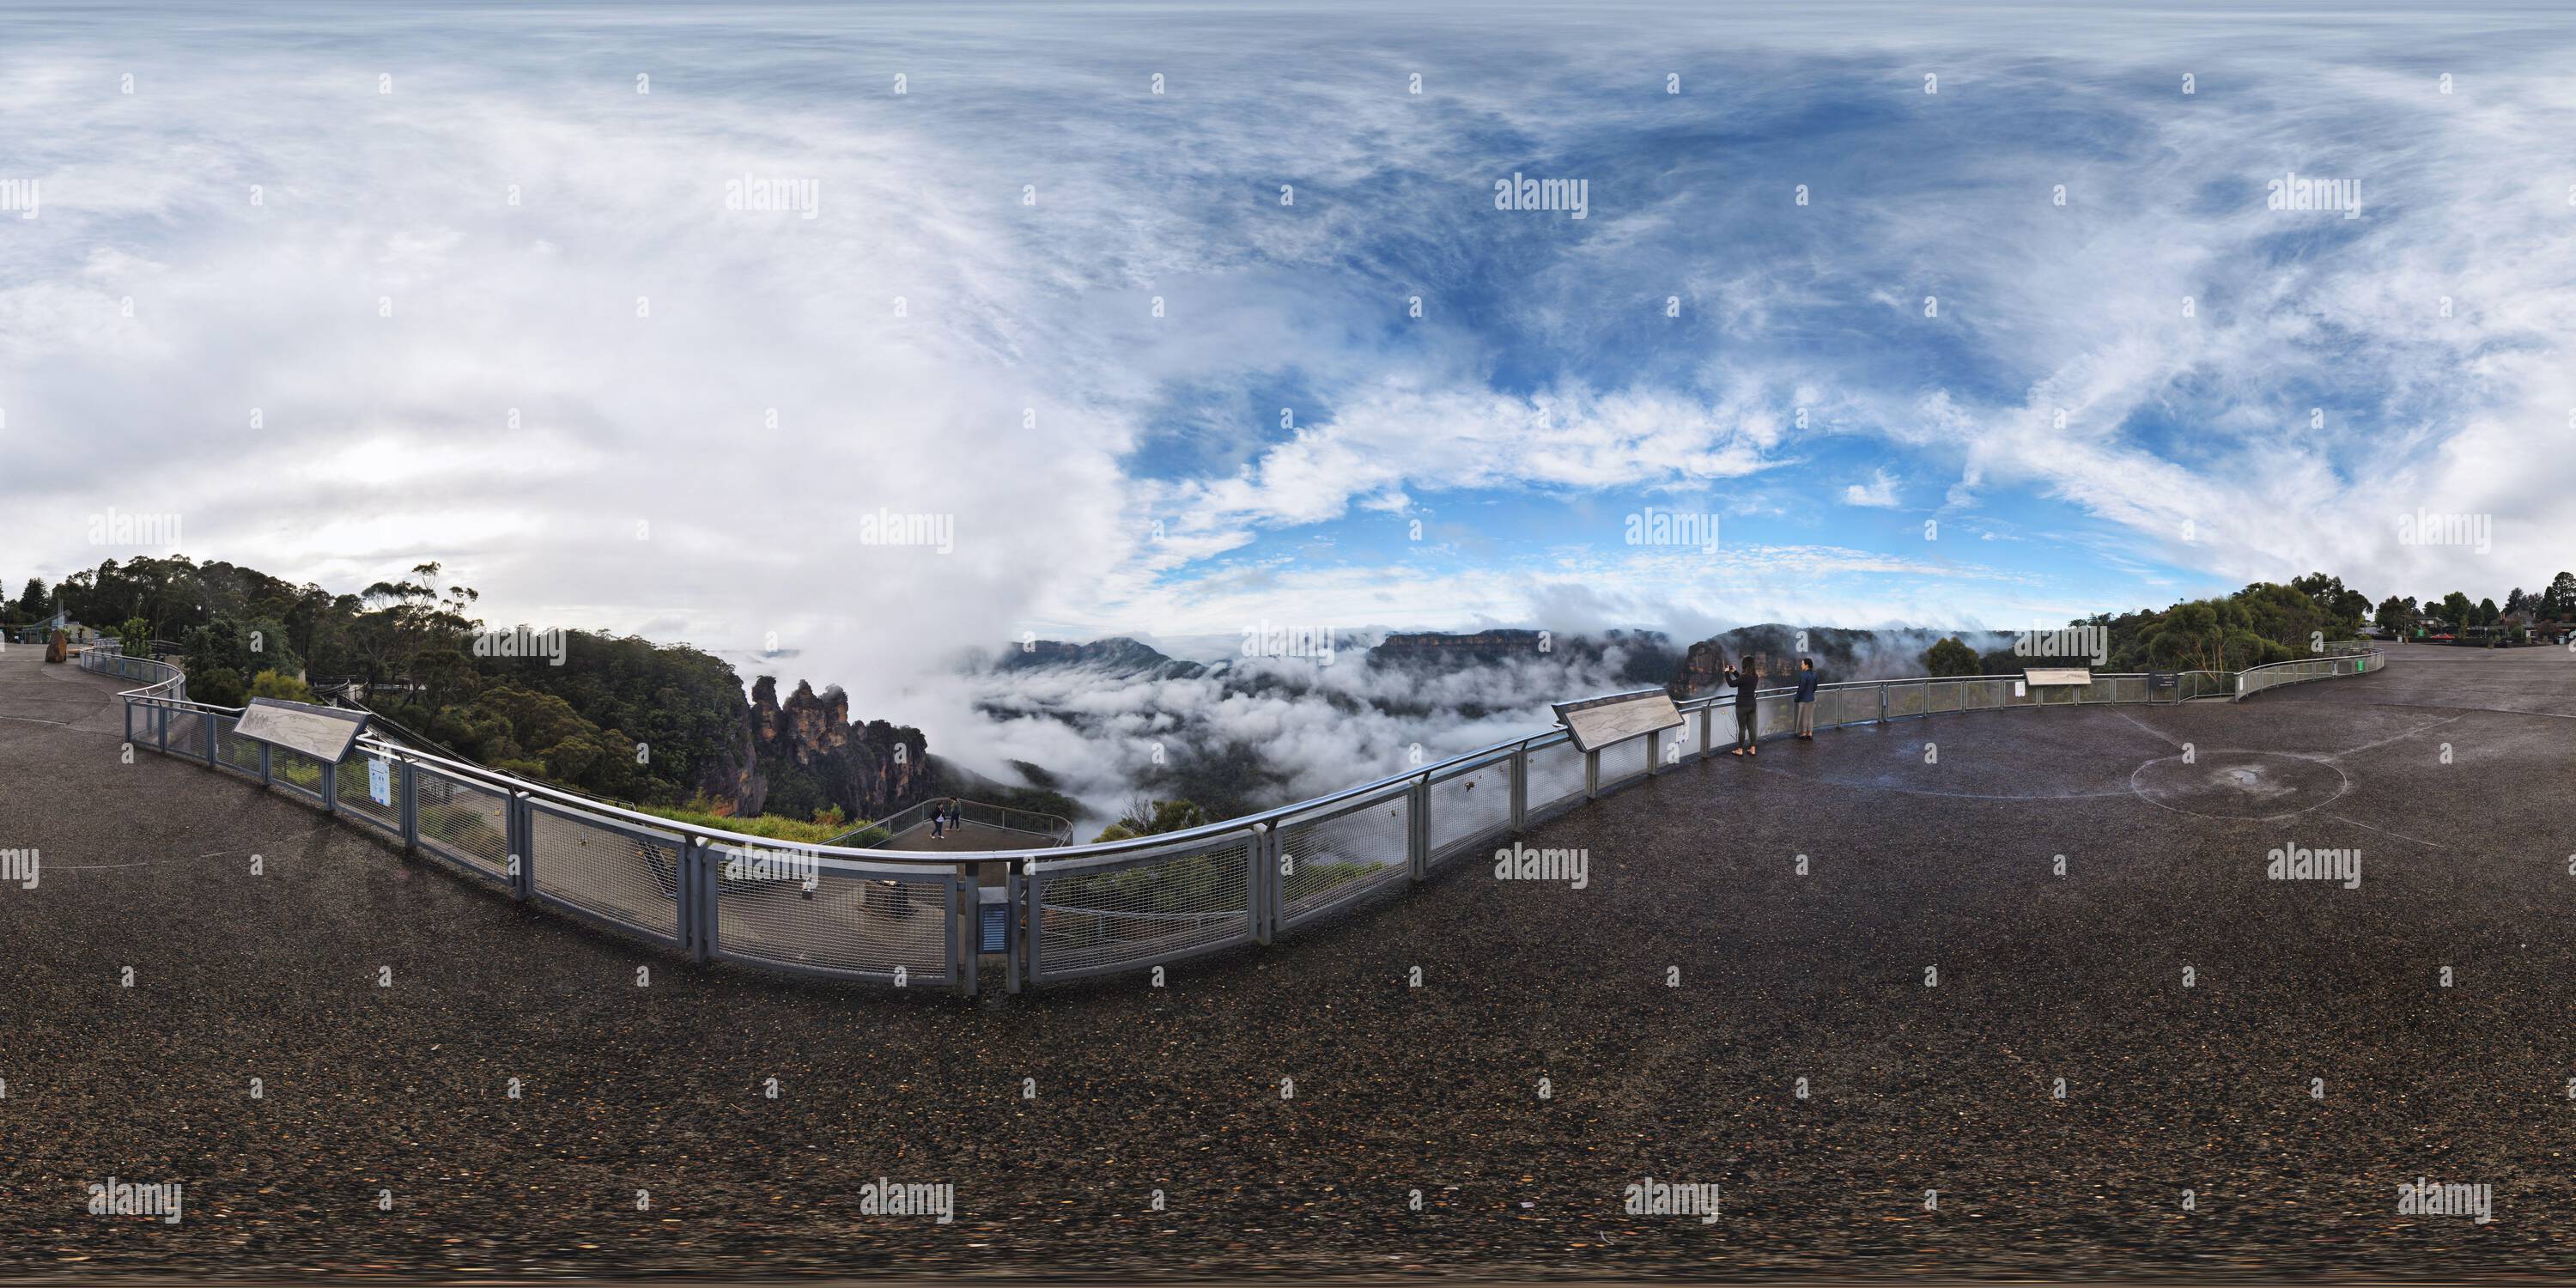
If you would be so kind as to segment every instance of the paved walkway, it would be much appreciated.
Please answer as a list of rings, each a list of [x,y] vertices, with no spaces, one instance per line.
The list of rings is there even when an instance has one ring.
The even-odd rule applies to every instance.
[[[1132,979],[1002,999],[813,985],[679,963],[470,888],[238,780],[146,754],[124,763],[109,682],[0,652],[0,847],[42,850],[39,887],[0,886],[0,1275],[1042,1272],[1633,1274],[2184,1274],[2558,1270],[2575,1263],[2576,991],[2576,657],[2415,648],[2377,676],[2281,689],[2240,705],[1968,713],[1847,731],[1679,769],[1531,832],[1527,845],[1585,851],[1587,886],[1497,881],[1481,859],[1455,860],[1424,889],[1271,949],[1181,965],[1159,991]],[[179,1225],[86,1215],[86,1185],[109,1179],[186,1183]],[[2494,1222],[2399,1215],[2398,1186],[2420,1177],[2493,1186]],[[1723,1185],[1718,1222],[1625,1214],[1624,1188],[1645,1178]],[[877,1178],[955,1184],[955,1223],[863,1214],[862,1186]],[[2360,849],[2360,885],[2265,879],[2268,850]]]

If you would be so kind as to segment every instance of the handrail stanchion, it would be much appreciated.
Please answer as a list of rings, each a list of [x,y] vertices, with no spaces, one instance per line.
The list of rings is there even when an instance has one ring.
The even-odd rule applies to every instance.
[[[1006,879],[1005,952],[1006,992],[1017,995],[1022,989],[1022,953],[1028,930],[1025,889],[1027,884],[1022,873],[1022,861],[1014,860],[1009,863]]]
[[[713,918],[707,883],[710,870],[709,847],[703,837],[690,836],[686,838],[680,857],[681,871],[677,884],[678,922],[682,930],[683,947],[693,963],[704,964],[709,958]]]
[[[952,928],[952,976],[961,995],[972,996],[978,992],[978,968],[981,949],[981,906],[979,884],[972,864],[961,864],[950,876],[948,903]]]
[[[1408,791],[1409,804],[1408,851],[1409,877],[1412,882],[1421,882],[1427,877],[1429,857],[1429,836],[1428,813],[1430,798],[1428,773],[1416,779]]]
[[[508,804],[505,822],[509,860],[515,898],[525,901],[533,895],[532,820],[530,816],[529,794],[523,791],[513,793]]]
[[[1262,857],[1254,877],[1261,912],[1256,921],[1256,939],[1265,946],[1275,940],[1280,919],[1280,906],[1284,898],[1284,866],[1294,858],[1286,854],[1284,832],[1273,823],[1257,824],[1256,852]]]
[[[337,778],[338,764],[323,763],[319,785],[322,809],[328,815],[339,814]]]
[[[1585,752],[1585,798],[1588,802],[1599,798],[1599,749]]]
[[[1526,829],[1527,803],[1527,780],[1529,761],[1527,740],[1523,740],[1515,749],[1511,757],[1510,812],[1511,833],[1517,838]]]
[[[416,764],[408,759],[396,761],[397,773],[396,790],[398,794],[402,841],[406,852],[417,851],[419,835],[419,817]]]

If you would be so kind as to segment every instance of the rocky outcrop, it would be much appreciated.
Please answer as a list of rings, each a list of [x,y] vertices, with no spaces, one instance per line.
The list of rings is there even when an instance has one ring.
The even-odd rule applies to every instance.
[[[782,704],[774,677],[761,676],[754,683],[750,716],[755,778],[763,781],[763,800],[737,805],[741,813],[769,812],[805,816],[826,806],[837,806],[851,818],[877,818],[928,797],[933,791],[924,736],[917,729],[894,726],[882,720],[855,722],[849,718],[846,694],[835,685],[818,695],[803,681]]]

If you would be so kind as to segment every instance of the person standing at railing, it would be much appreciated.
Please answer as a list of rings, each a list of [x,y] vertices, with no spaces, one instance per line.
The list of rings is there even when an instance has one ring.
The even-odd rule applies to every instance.
[[[1814,704],[1816,700],[1818,680],[1813,658],[1801,658],[1795,698],[1795,737],[1800,740],[1813,740]]]
[[[1740,656],[1738,665],[1724,668],[1724,680],[1734,688],[1737,726],[1737,744],[1732,753],[1737,756],[1759,755],[1755,745],[1757,668],[1753,654]]]

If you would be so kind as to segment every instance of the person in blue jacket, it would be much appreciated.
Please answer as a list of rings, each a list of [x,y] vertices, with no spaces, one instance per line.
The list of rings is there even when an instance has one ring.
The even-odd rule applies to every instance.
[[[1795,698],[1795,735],[1798,740],[1812,740],[1814,727],[1814,708],[1819,677],[1814,668],[1814,660],[1810,657],[1801,659]]]

